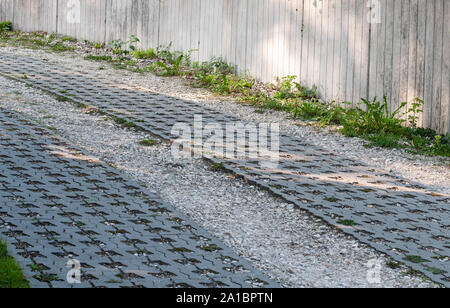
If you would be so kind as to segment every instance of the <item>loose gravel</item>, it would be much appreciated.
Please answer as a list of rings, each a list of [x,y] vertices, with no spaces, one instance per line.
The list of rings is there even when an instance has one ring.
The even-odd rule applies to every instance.
[[[410,276],[402,265],[394,270],[387,266],[388,260],[381,254],[306,213],[258,188],[228,174],[212,171],[209,165],[202,160],[174,160],[170,154],[170,145],[158,140],[156,146],[147,147],[139,144],[143,139],[155,139],[145,133],[122,129],[103,116],[85,113],[66,102],[60,102],[35,89],[29,88],[20,83],[0,78],[0,100],[3,107],[23,113],[44,125],[51,127],[74,144],[83,147],[102,160],[110,163],[159,193],[161,197],[191,217],[272,278],[277,280],[287,287],[433,287],[437,285],[417,276]],[[107,69],[101,72],[102,76],[109,76],[168,95],[195,100],[253,120],[282,119],[285,115],[275,114],[257,115],[245,106],[220,103],[204,91],[184,86],[181,79],[168,79]],[[370,151],[368,157],[388,159],[383,151],[354,147],[354,152],[338,143],[347,139],[323,132],[317,132],[308,127],[298,127],[293,124],[284,125],[284,129],[292,131],[320,144],[339,147],[339,152],[346,151],[360,159],[367,153],[357,151]],[[431,178],[417,178],[417,181],[441,192],[448,191],[448,169],[445,162],[431,157],[426,162],[416,161],[423,170],[422,174],[431,173],[445,179],[436,182]],[[96,70],[96,65],[68,55],[64,57],[37,51],[14,50],[30,56],[39,56],[66,65],[73,65],[82,70]],[[367,279],[369,267],[368,261],[378,259],[381,266],[381,284],[370,284]],[[400,152],[392,152],[392,157],[399,166],[409,159]],[[411,171],[400,168],[402,176],[415,172],[413,164],[409,163]],[[384,167],[382,162],[377,167]]]

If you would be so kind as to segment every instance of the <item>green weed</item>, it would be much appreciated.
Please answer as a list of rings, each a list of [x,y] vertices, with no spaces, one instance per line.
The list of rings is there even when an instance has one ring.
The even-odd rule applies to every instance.
[[[113,54],[119,55],[120,56],[129,54],[136,51],[137,50],[136,45],[140,40],[139,38],[133,35],[131,35],[127,41],[117,40],[113,40],[111,43],[113,50]]]
[[[100,55],[88,55],[84,57],[85,60],[98,61],[104,61],[109,62],[113,60],[114,59],[110,56]]]
[[[12,27],[12,22],[10,21],[4,21],[6,22],[1,22],[0,25],[0,32],[9,32],[13,30]]]
[[[153,140],[148,139],[144,140],[143,140],[139,142],[140,145],[148,147],[154,146],[157,143]]]
[[[338,222],[337,223],[341,225],[348,226],[354,226],[357,224],[352,220],[338,220]]]
[[[29,283],[25,278],[21,269],[14,259],[8,255],[7,250],[6,244],[4,242],[0,242],[0,288],[29,288]]]
[[[156,59],[157,57],[156,52],[153,48],[151,49],[145,50],[139,49],[141,50],[136,50],[134,53],[135,58],[140,59]]]

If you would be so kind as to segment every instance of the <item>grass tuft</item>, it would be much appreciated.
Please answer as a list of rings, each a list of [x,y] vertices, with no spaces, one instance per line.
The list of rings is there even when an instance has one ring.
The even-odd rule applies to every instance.
[[[151,147],[155,145],[156,143],[155,141],[150,139],[145,139],[147,140],[143,140],[138,143],[141,145],[147,147]]]
[[[404,260],[407,261],[414,263],[422,263],[426,261],[419,256],[415,256],[411,255],[406,257],[405,256]]]
[[[29,288],[29,282],[25,278],[21,269],[14,259],[8,255],[7,251],[7,247],[5,243],[0,241],[0,288]]]
[[[355,226],[356,224],[357,223],[352,220],[338,220],[338,222],[337,223],[344,226]]]
[[[151,48],[153,49],[144,50],[140,49],[134,52],[134,54],[135,58],[140,59],[156,59],[157,57],[157,55],[155,49]]]
[[[220,163],[212,163],[211,165],[211,169],[216,172],[222,171],[225,170],[225,167],[223,163],[222,162]]]
[[[0,32],[11,32],[13,30],[12,27],[12,22],[10,21],[6,21],[4,22],[0,22]]]

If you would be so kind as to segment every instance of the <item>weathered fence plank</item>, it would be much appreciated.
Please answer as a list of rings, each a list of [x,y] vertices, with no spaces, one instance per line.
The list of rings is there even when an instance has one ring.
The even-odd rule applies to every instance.
[[[444,15],[443,38],[443,52],[442,75],[442,81],[441,116],[440,122],[441,131],[450,131],[450,65],[450,41],[449,37],[450,21],[450,1],[444,1]]]
[[[418,92],[415,87],[416,83],[416,79],[417,57],[418,52],[417,48],[418,34],[418,0],[411,0],[409,10],[409,20],[408,39],[409,50],[408,51],[408,60],[409,58],[408,67],[406,72],[407,82],[404,91],[406,91],[406,96],[405,101],[408,102],[408,108],[412,107],[411,106],[411,101],[416,97],[418,97]]]

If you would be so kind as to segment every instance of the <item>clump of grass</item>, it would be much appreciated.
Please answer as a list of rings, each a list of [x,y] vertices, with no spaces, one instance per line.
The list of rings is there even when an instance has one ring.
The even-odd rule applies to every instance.
[[[201,64],[195,63],[194,62],[192,75],[193,77],[193,85],[197,87],[202,87],[207,88],[213,92],[220,94],[224,94],[228,95],[233,94],[237,95],[242,94],[249,93],[254,86],[255,80],[248,76],[242,77],[235,75],[235,69],[221,58],[214,58],[209,62],[205,62]]]
[[[129,54],[134,52],[137,50],[136,45],[136,44],[140,42],[140,39],[134,35],[131,35],[127,41],[117,40],[112,40],[111,44],[113,48],[113,53],[120,56],[125,55],[129,55]]]
[[[192,251],[186,248],[182,247],[177,247],[179,248],[174,248],[170,250],[174,252],[184,253],[188,253],[192,252]]]
[[[150,147],[155,145],[157,143],[153,140],[149,139],[146,139],[139,142],[139,144],[143,146]]]
[[[135,58],[143,58],[156,59],[158,60],[148,67],[148,71],[149,70],[160,76],[183,76],[190,73],[191,59],[192,53],[197,50],[190,50],[187,52],[175,51],[171,51],[172,42],[167,46],[162,46],[158,47],[156,51],[152,49],[135,53]]]
[[[11,32],[13,30],[12,26],[12,22],[10,21],[6,21],[4,22],[0,22],[0,32]]]
[[[75,50],[75,47],[67,46],[62,43],[58,42],[54,44],[49,44],[49,46],[53,52],[60,53],[64,52],[71,51]]]
[[[357,223],[352,220],[347,220],[341,219],[340,221],[339,219],[337,223],[341,225],[348,226],[355,226],[356,224]]]
[[[32,277],[42,282],[49,282],[58,281],[59,279],[57,275],[48,273],[41,273]]]
[[[67,36],[65,36],[61,38],[61,41],[64,42],[70,42],[74,43],[78,41],[76,38],[74,38]]]
[[[180,76],[182,73],[182,63],[184,56],[182,53],[175,58],[169,58],[165,61],[167,62],[161,61],[157,61],[149,68],[159,76]]]
[[[392,261],[388,261],[386,264],[389,268],[394,269],[396,269],[400,267],[400,264],[397,262]]]
[[[81,109],[85,109],[89,107],[89,106],[83,103],[75,102],[76,107]]]
[[[98,61],[104,61],[109,62],[113,60],[114,59],[110,56],[102,55],[91,55],[91,54],[84,57],[85,60]]]
[[[362,104],[366,109],[359,107],[350,108],[347,112],[346,116],[342,124],[344,126],[343,133],[362,135],[377,134],[382,133],[400,135],[404,129],[403,124],[407,121],[398,117],[403,109],[407,104],[406,102],[402,103],[395,111],[389,112],[387,97],[385,95],[383,99],[381,102],[376,97],[371,101],[362,98]]]
[[[433,267],[427,267],[427,271],[428,271],[435,275],[441,275],[446,273],[446,271]]]
[[[60,102],[66,102],[70,100],[68,98],[64,96],[58,96],[60,95],[56,96],[56,100]]]
[[[413,268],[409,268],[403,273],[401,274],[404,276],[423,277],[425,280],[425,278],[421,272],[417,270],[411,269]]]
[[[6,42],[13,46],[21,46],[26,48],[35,49],[42,49],[58,53],[75,50],[75,47],[69,46],[65,43],[70,40],[62,38],[58,41],[56,34],[52,34],[48,35],[46,33],[40,32],[26,33],[20,32],[4,31],[0,31],[0,37],[1,41]]]
[[[135,58],[140,59],[156,59],[157,57],[157,55],[155,49],[151,48],[152,49],[144,50],[140,49],[134,52],[134,54]]]
[[[212,170],[217,172],[219,171],[223,171],[225,168],[223,163],[222,162],[220,163],[213,163],[211,164],[211,168]]]
[[[140,130],[140,128],[134,123],[125,119],[113,116],[110,118],[117,124],[125,128],[135,129],[136,130]]]
[[[31,268],[32,272],[41,272],[47,269],[47,267],[43,265],[34,263],[34,264],[31,265]]]
[[[217,245],[213,244],[212,245],[208,245],[200,247],[200,249],[201,249],[205,251],[212,252],[216,251],[221,250]]]
[[[421,263],[425,262],[425,260],[419,256],[409,255],[411,256],[407,256],[403,259],[406,261],[408,261],[414,263]]]
[[[319,94],[315,85],[311,88],[306,87],[295,81],[298,76],[290,75],[277,80],[277,85],[271,85],[276,91],[273,97],[280,100],[291,99],[295,99],[310,100],[319,98]]]
[[[0,241],[0,288],[29,288],[29,282],[25,278],[23,274],[22,270],[17,263],[12,257],[8,255],[6,243]]]
[[[366,139],[371,142],[366,146],[369,147],[373,147],[392,148],[401,148],[405,147],[400,144],[401,136],[400,136],[393,134],[387,134],[383,132],[371,135],[366,135]]]

